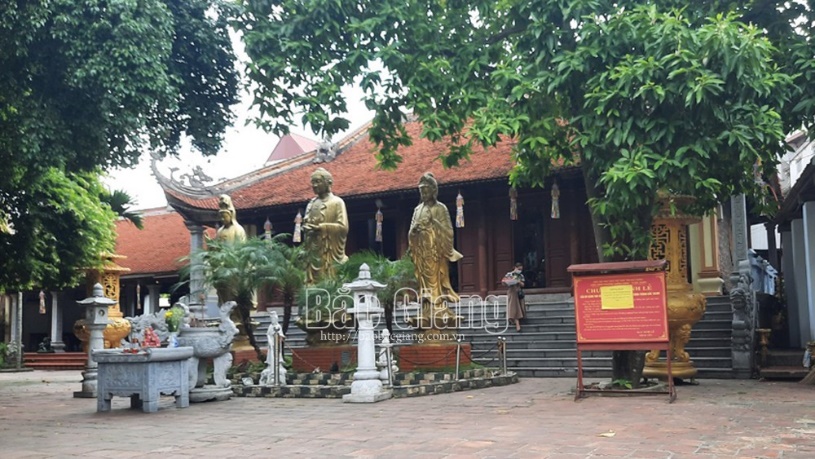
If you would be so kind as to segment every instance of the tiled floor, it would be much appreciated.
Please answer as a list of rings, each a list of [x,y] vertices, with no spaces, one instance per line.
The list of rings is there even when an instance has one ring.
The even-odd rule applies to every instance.
[[[282,399],[234,398],[230,401],[195,404],[185,409],[175,409],[171,397],[163,398],[158,413],[149,414],[129,409],[129,399],[114,397],[113,412],[96,414],[96,400],[73,398],[72,392],[80,390],[81,373],[74,371],[48,372],[38,371],[23,373],[0,373],[0,458],[140,457],[169,458],[388,457],[447,458],[518,457],[541,458],[680,458],[757,457],[815,458],[815,387],[789,382],[702,380],[695,386],[679,386],[677,401],[669,405],[667,396],[601,397],[595,395],[577,402],[573,401],[574,379],[524,379],[515,385],[433,396],[390,400],[370,405],[345,404],[336,399]]]

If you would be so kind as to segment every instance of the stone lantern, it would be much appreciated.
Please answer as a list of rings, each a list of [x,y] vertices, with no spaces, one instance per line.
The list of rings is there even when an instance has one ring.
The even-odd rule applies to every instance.
[[[96,398],[97,394],[97,363],[91,356],[93,350],[104,349],[104,339],[103,332],[108,325],[109,309],[116,302],[104,296],[104,291],[101,284],[97,283],[93,287],[92,296],[83,300],[77,302],[81,307],[85,307],[85,313],[84,326],[89,331],[88,338],[88,357],[85,370],[83,373],[82,390],[74,393],[74,398]]]
[[[665,259],[669,262],[666,269],[667,309],[670,344],[673,356],[672,365],[672,376],[678,378],[692,378],[697,374],[697,370],[685,349],[691,335],[692,326],[702,318],[706,308],[706,301],[704,295],[693,292],[693,287],[688,281],[688,238],[687,225],[700,219],[682,213],[680,210],[672,211],[672,207],[681,207],[691,204],[693,197],[660,195],[661,209],[655,217],[651,228],[652,238],[649,259]],[[647,353],[643,376],[667,380],[667,362],[660,358],[660,351],[656,350]]]
[[[349,284],[344,284],[343,288],[350,291],[354,301],[354,307],[347,312],[353,314],[358,323],[358,349],[357,369],[353,376],[354,380],[351,386],[351,393],[343,396],[343,402],[352,403],[371,403],[391,398],[392,390],[384,388],[376,364],[374,322],[384,311],[379,305],[376,292],[387,286],[371,279],[370,268],[366,263],[361,265],[358,278]]]
[[[120,277],[122,273],[131,271],[130,269],[118,265],[116,260],[126,259],[125,256],[110,253],[106,253],[101,255],[104,260],[103,267],[99,270],[87,270],[88,286],[102,285],[104,296],[113,301],[108,310],[108,323],[104,330],[104,348],[118,348],[123,338],[127,337],[131,329],[130,321],[125,320],[119,306],[120,284]],[[85,325],[85,319],[80,319],[74,323],[74,333],[83,344],[83,350],[88,347],[88,331]]]

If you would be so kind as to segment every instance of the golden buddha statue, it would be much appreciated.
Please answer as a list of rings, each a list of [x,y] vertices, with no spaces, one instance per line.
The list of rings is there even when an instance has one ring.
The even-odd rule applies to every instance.
[[[230,196],[222,193],[219,197],[219,214],[221,222],[221,226],[216,232],[215,240],[227,244],[246,241],[247,237],[244,228],[237,222],[236,211]],[[245,331],[245,324],[239,307],[231,310],[231,319],[239,329],[239,333],[234,336],[233,350],[244,350],[251,349],[248,336]],[[217,284],[216,289],[219,305],[232,301],[238,301],[238,292],[236,282]],[[250,311],[255,309],[257,303],[256,292],[252,292],[251,304],[239,306],[248,307]],[[255,327],[258,323],[249,321]]]
[[[408,238],[410,255],[413,262],[422,300],[422,309],[421,322],[416,325],[422,328],[456,328],[458,320],[446,304],[459,302],[459,297],[450,284],[449,263],[458,261],[463,255],[453,248],[454,233],[449,212],[446,206],[438,201],[438,184],[432,173],[427,172],[419,179],[419,190],[422,202],[416,206],[412,218]]]
[[[244,228],[237,222],[236,215],[236,210],[229,195],[223,194],[219,196],[219,214],[222,225],[216,232],[216,240],[225,242],[246,241],[246,234]]]
[[[345,252],[346,241],[349,227],[345,204],[343,200],[332,193],[333,177],[325,168],[319,168],[311,175],[311,185],[316,196],[308,203],[303,221],[304,241],[306,250],[311,254],[306,271],[306,284],[313,284],[323,277],[333,277],[335,273],[334,264],[344,264],[348,258]]]

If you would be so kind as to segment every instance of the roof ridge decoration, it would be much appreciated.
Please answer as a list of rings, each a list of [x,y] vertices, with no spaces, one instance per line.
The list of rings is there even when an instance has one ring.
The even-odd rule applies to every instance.
[[[185,173],[178,177],[182,180],[177,180],[173,175],[179,168],[170,168],[170,177],[166,177],[158,170],[157,163],[162,158],[155,152],[150,154],[151,158],[150,166],[152,174],[163,188],[173,190],[192,197],[203,198],[207,198],[217,194],[217,185],[208,185],[205,183],[214,180],[206,175],[200,166],[195,166],[190,173]],[[188,184],[183,183],[185,178]]]
[[[313,159],[313,163],[320,163],[329,162],[333,161],[336,157],[338,153],[337,144],[332,142],[328,139],[323,139],[325,140],[321,141],[317,148],[315,158]]]

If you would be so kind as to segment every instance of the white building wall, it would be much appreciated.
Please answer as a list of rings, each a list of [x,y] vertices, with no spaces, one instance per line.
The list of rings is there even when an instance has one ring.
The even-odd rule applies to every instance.
[[[806,139],[806,134],[802,132],[798,132],[788,137],[787,141],[793,148],[793,150],[784,155],[779,166],[779,178],[781,182],[782,191],[785,195],[796,182],[808,164],[812,161],[815,156],[815,143],[811,140]]]

